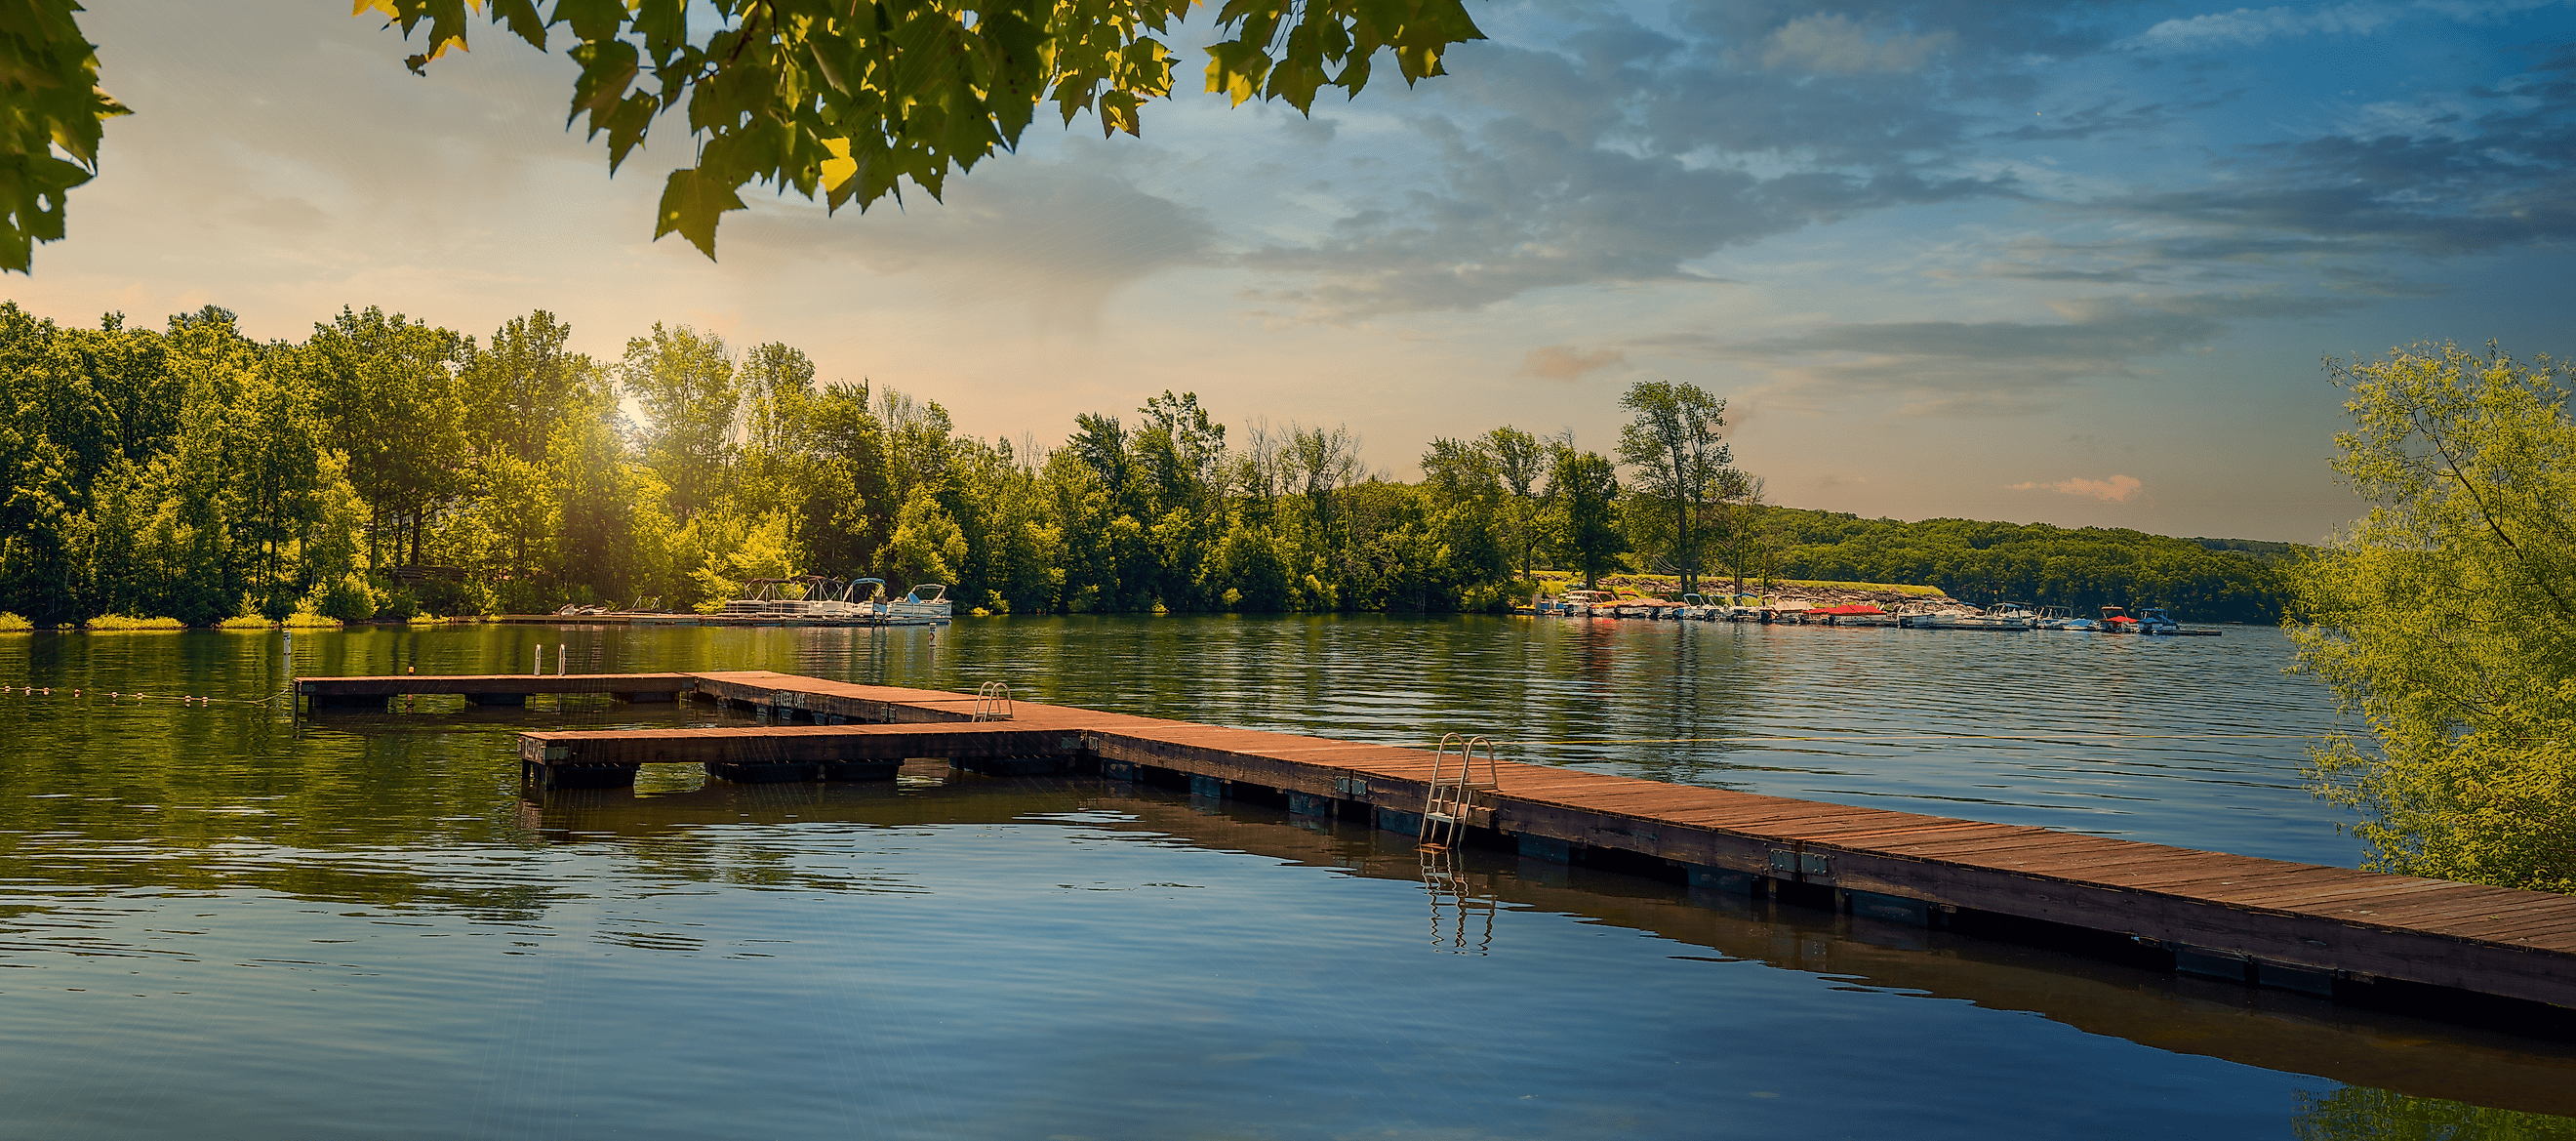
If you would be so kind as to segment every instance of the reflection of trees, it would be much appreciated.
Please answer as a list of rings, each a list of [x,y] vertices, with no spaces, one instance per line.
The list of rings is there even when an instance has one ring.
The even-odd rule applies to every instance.
[[[2576,1138],[2576,1119],[2544,1114],[2489,1108],[2440,1099],[2410,1096],[2378,1088],[2350,1086],[2322,1096],[2302,1090],[2295,1094],[2301,1109],[2293,1125],[2299,1141],[2568,1141]]]

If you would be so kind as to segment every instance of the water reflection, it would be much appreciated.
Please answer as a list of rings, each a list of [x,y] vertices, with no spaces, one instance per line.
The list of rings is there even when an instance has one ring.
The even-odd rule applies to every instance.
[[[1483,955],[1492,947],[1497,900],[1463,870],[1461,854],[1452,847],[1417,847],[1422,883],[1430,901],[1430,944],[1435,950]]]

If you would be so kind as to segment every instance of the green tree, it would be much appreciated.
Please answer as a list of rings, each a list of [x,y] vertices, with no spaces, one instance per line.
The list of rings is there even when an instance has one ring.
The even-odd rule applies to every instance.
[[[896,505],[887,482],[887,456],[882,425],[872,411],[869,385],[835,382],[824,386],[808,404],[805,429],[814,460],[814,485],[808,489],[802,536],[811,565],[836,573],[852,574],[869,567],[891,533]]]
[[[1509,494],[1503,505],[1503,522],[1510,551],[1518,557],[1519,576],[1525,581],[1530,579],[1541,537],[1538,520],[1543,498],[1537,482],[1550,468],[1552,439],[1544,440],[1522,429],[1506,426],[1492,429],[1476,441],[1477,447],[1491,460],[1492,470]]]
[[[672,520],[650,498],[630,465],[623,436],[618,430],[617,389],[603,373],[594,372],[575,394],[569,412],[558,420],[548,449],[551,492],[561,522],[555,548],[554,580],[577,589],[587,589],[593,599],[627,599],[640,590],[667,591],[677,575],[668,545]],[[503,606],[520,611],[553,609],[540,583],[531,582],[503,592]]]
[[[1695,591],[1702,563],[1702,541],[1710,508],[1741,481],[1729,467],[1730,449],[1720,436],[1726,402],[1689,383],[1646,381],[1633,385],[1620,402],[1637,415],[1623,430],[1618,447],[1619,456],[1638,471],[1633,491],[1658,503],[1669,517],[1668,557],[1685,591]]]
[[[918,487],[898,514],[896,529],[887,546],[886,570],[909,583],[954,584],[957,568],[964,563],[968,552],[963,533],[929,486]]]
[[[2372,848],[2372,869],[2557,892],[2576,892],[2576,421],[2570,418],[2568,373],[2546,357],[2526,365],[2491,349],[2483,356],[2446,344],[2393,350],[2379,361],[2328,364],[2356,426],[2339,437],[2334,469],[2374,506],[2366,518],[2316,557],[2291,569],[2300,660],[2371,726],[2369,745],[2338,736],[2311,755],[2319,792],[2368,814],[2356,831]]]
[[[465,404],[455,373],[464,345],[454,333],[371,306],[363,312],[344,311],[331,325],[317,325],[308,345],[334,447],[346,457],[349,482],[371,510],[368,547],[370,567],[382,565],[384,539],[392,539],[392,557],[413,565],[421,561],[422,540],[431,515],[465,490],[470,467]]]
[[[537,310],[525,317],[513,317],[493,333],[489,349],[477,350],[469,341],[464,347],[460,375],[474,428],[491,447],[503,448],[528,464],[542,463],[557,420],[573,410],[572,399],[593,366],[588,357],[565,350],[571,329],[545,310]]]
[[[743,394],[722,338],[683,326],[667,328],[657,322],[647,336],[629,339],[618,373],[625,390],[636,398],[650,424],[643,437],[643,460],[666,486],[670,513],[684,525],[712,506],[725,493],[735,450],[732,429]]]
[[[1574,568],[1583,572],[1587,589],[1596,588],[1600,573],[1614,568],[1624,540],[1615,520],[1620,489],[1613,464],[1599,453],[1575,450],[1570,444],[1557,448],[1550,479],[1552,507],[1558,518],[1564,554]]]

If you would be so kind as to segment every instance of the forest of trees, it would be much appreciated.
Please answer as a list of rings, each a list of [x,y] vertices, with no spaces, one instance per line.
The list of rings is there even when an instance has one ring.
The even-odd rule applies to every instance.
[[[863,383],[821,383],[804,353],[775,342],[740,351],[689,327],[654,326],[611,361],[568,351],[569,327],[540,310],[479,339],[377,309],[345,310],[300,342],[254,342],[215,307],[140,329],[111,314],[96,328],[65,328],[0,302],[0,608],[51,626],[103,615],[170,616],[190,624],[308,612],[337,618],[546,611],[570,601],[711,606],[751,578],[810,573],[948,583],[962,608],[998,613],[1500,609],[1533,567],[1934,583],[1959,596],[2071,605],[2170,605],[2204,619],[2276,617],[2271,570],[2251,556],[2130,532],[1935,521],[1913,525],[1768,506],[1711,435],[1725,403],[1686,385],[1642,385],[1630,396],[1640,418],[1620,452],[1641,474],[1626,488],[1611,457],[1511,427],[1431,443],[1417,484],[1372,471],[1347,429],[1250,421],[1231,431],[1191,394],[1155,394],[1133,409],[1081,415],[1055,446],[961,435],[941,405]],[[1694,448],[1650,465],[1655,427]]]
[[[2279,622],[2284,588],[2276,562],[2288,544],[2171,538],[2130,530],[1938,519],[1908,522],[1781,508],[1767,512],[1783,546],[1776,565],[1778,577],[1940,585],[1952,597],[1982,605],[2004,600],[2070,607],[2085,615],[2102,605],[2167,607],[2195,621]],[[2247,549],[2210,547],[2210,543],[2236,543]]]

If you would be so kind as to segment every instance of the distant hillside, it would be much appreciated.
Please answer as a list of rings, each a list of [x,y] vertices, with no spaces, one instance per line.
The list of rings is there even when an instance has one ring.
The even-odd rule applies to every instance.
[[[2267,564],[2276,564],[2290,561],[2315,548],[2300,544],[2251,540],[2196,537],[2188,540],[2210,550],[2228,552],[2248,557]]]
[[[2276,564],[2294,555],[2296,545],[2245,540],[2182,539],[2129,530],[1941,519],[1907,522],[1793,508],[1769,508],[1761,521],[1778,545],[1776,577],[1927,584],[1940,587],[1955,598],[1984,605],[2003,600],[2067,607],[2086,615],[2103,605],[2166,607],[2190,621],[2278,622],[2284,596]]]

